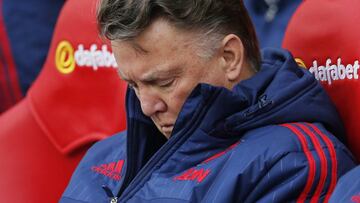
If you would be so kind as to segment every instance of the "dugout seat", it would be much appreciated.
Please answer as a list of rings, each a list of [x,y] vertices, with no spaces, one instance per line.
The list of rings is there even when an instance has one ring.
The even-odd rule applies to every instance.
[[[115,69],[116,65],[109,43],[100,38],[97,32],[95,15],[97,0],[67,0],[58,19],[47,58],[40,74],[24,99],[0,116],[0,202],[15,202],[42,203],[57,202],[69,181],[71,174],[86,151],[93,143],[115,133],[125,129],[125,113],[124,104],[126,88],[125,83],[120,81]]]
[[[356,0],[344,0],[340,1],[324,0],[307,0],[302,3],[294,14],[285,33],[283,47],[290,50],[300,65],[307,68],[322,84],[334,102],[342,118],[347,133],[346,140],[348,146],[359,161],[360,159],[360,127],[358,117],[360,114],[360,80],[359,76],[360,42],[359,34],[360,28],[357,23],[360,21],[360,15],[358,11],[360,7],[360,1]]]

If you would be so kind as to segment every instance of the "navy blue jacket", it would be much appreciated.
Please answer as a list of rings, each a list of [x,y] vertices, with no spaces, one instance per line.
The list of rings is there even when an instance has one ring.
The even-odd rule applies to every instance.
[[[288,52],[277,50],[268,50],[263,53],[263,60],[261,71],[251,78],[241,82],[230,91],[224,88],[201,84],[196,87],[186,101],[178,117],[172,135],[168,141],[159,132],[150,119],[142,114],[139,102],[132,90],[127,91],[127,112],[128,130],[96,144],[90,149],[79,165],[60,201],[62,203],[73,203],[132,202],[267,202],[283,202],[314,199],[319,202],[330,196],[338,177],[354,167],[353,158],[346,148],[330,132],[342,135],[342,125],[333,106],[325,92],[311,74],[299,67]]]
[[[332,195],[329,202],[332,203],[359,203],[360,201],[360,166],[357,166],[357,167],[353,169],[349,172],[343,176],[341,178],[335,189],[335,190]]]

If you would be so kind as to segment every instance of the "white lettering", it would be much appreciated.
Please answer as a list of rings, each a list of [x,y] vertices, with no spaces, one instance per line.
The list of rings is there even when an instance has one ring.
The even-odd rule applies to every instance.
[[[309,70],[311,74],[312,73],[314,75],[317,80],[319,80],[318,67],[316,59],[314,62],[313,60],[313,64],[312,68],[311,66]]]
[[[321,81],[323,82],[327,82],[329,86],[330,85],[334,82],[340,80],[349,79],[347,80],[357,79],[359,78],[358,71],[360,67],[359,65],[359,61],[357,60],[352,64],[344,65],[341,58],[338,58],[336,64],[332,64],[332,60],[331,59],[327,59],[325,63],[325,66],[320,66],[319,67],[317,59],[313,61],[313,66],[309,68],[310,73],[312,73],[316,79]]]
[[[354,79],[358,79],[358,72],[359,66],[359,62],[357,59],[354,64]]]
[[[102,44],[101,49],[98,50],[98,46],[96,44],[92,44],[88,50],[85,49],[83,44],[78,44],[78,48],[75,52],[75,58],[76,64],[80,67],[90,67],[95,71],[96,71],[100,68],[117,68],[117,64],[113,54],[108,49],[107,45],[103,45]]]
[[[338,69],[339,78],[342,80],[345,79],[346,74],[346,70],[344,65],[341,64],[341,59],[340,57],[337,61]]]

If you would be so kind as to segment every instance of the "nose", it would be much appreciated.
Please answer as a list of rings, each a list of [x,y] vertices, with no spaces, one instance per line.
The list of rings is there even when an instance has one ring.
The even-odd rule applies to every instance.
[[[152,93],[148,91],[142,91],[141,94],[138,94],[138,97],[140,101],[142,111],[146,116],[150,117],[154,115],[154,114],[158,112],[162,112],[166,111],[166,105],[162,99],[154,93]]]

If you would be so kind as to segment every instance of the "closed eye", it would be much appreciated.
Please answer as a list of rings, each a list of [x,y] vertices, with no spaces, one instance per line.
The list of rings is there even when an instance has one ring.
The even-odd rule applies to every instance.
[[[174,82],[175,80],[175,78],[170,78],[172,79],[165,80],[158,83],[157,85],[162,88],[170,87]]]

